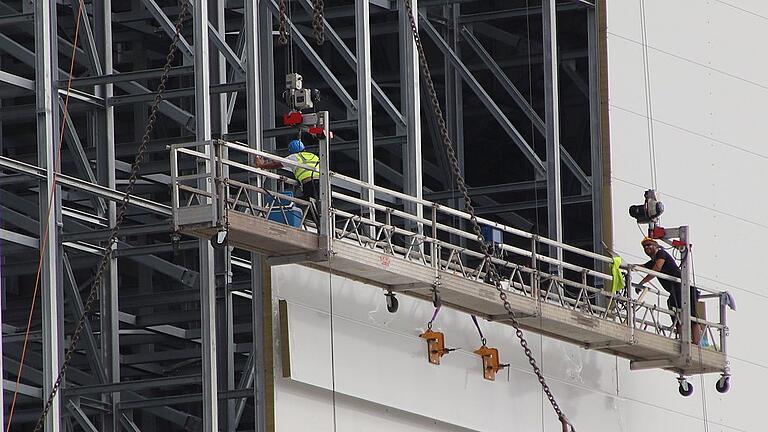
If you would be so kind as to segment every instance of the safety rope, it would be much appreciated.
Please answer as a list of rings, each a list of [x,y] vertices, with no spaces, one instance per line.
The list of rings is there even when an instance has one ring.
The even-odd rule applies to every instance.
[[[128,183],[122,200],[116,214],[116,219],[93,281],[89,294],[83,308],[83,313],[79,319],[66,351],[60,370],[40,416],[33,431],[38,432],[42,430],[44,421],[53,403],[83,332],[85,324],[102,283],[103,277],[108,268],[118,240],[118,235],[125,218],[126,209],[136,183],[141,165],[150,140],[150,135],[154,128],[159,108],[166,85],[181,33],[183,22],[188,14],[189,0],[181,0],[181,8],[175,26],[175,33],[169,51],[154,101],[150,108],[147,125],[132,166]]]
[[[407,11],[414,40],[418,52],[421,74],[427,86],[433,110],[437,121],[444,147],[456,178],[457,185],[463,196],[466,210],[470,214],[473,230],[479,244],[492,280],[507,313],[526,356],[544,392],[557,415],[565,432],[570,427],[571,432],[575,432],[575,428],[570,424],[551,391],[540,368],[537,363],[520,328],[520,325],[508,300],[508,296],[501,286],[500,276],[490,254],[479,224],[454,150],[440,106],[419,34],[410,0],[402,0]]]

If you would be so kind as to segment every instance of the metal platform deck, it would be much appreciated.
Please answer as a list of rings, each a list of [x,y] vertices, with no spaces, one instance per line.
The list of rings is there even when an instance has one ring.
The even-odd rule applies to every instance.
[[[206,145],[220,148],[200,151],[183,146],[172,147],[174,227],[182,233],[208,239],[221,230],[227,230],[228,245],[267,255],[272,264],[298,263],[353,278],[395,293],[431,300],[433,284],[438,281],[441,304],[501,323],[510,321],[494,285],[485,282],[488,265],[479,250],[475,234],[459,229],[459,220],[469,221],[469,214],[347,177],[321,167],[321,200],[312,203],[278,192],[295,183],[290,179],[237,162],[234,155],[238,152],[269,157],[289,166],[292,162],[233,143],[217,142]],[[499,232],[501,240],[494,244],[494,261],[516,318],[524,328],[584,347],[614,354],[631,360],[631,369],[661,368],[687,375],[718,372],[728,375],[726,310],[721,292],[705,288],[703,297],[718,314],[718,320],[695,319],[703,328],[711,346],[703,348],[678,340],[672,322],[677,313],[645,300],[648,292],[635,299],[633,288],[611,294],[603,290],[614,278],[602,270],[612,259],[480,218],[481,223]],[[198,166],[203,158],[212,168],[210,173],[178,175],[176,159],[190,156]],[[555,249],[595,261],[595,268],[587,268],[553,258]],[[626,264],[621,268],[630,288],[633,275],[653,274],[660,278],[670,277]],[[279,212],[287,222],[286,210],[302,216],[290,226],[271,220]],[[321,215],[319,225],[309,220],[315,212]],[[248,183],[234,179],[249,177]]]

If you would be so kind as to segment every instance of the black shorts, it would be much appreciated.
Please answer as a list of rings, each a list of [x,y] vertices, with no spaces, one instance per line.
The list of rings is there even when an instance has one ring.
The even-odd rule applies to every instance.
[[[699,292],[695,288],[691,287],[690,292],[690,297],[689,304],[691,313],[691,317],[694,317],[698,318],[697,309],[697,304],[699,300]],[[672,310],[679,309],[679,303],[678,299],[680,291],[680,289],[678,285],[676,292],[671,292],[668,298],[667,302],[668,308]]]

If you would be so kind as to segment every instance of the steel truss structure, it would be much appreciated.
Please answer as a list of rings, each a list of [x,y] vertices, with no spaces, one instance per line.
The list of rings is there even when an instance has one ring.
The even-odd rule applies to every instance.
[[[245,142],[252,149],[281,153],[296,131],[279,123],[287,107],[281,95],[285,73],[300,72],[307,86],[321,90],[320,108],[329,111],[335,138],[330,149],[333,172],[461,210],[429,104],[423,104],[416,54],[401,0],[326,0],[322,19],[326,43],[314,44],[311,0],[288,0],[285,21],[290,44],[279,45],[280,1],[193,0],[191,18],[184,23],[178,56],[147,157],[95,310],[88,317],[85,333],[44,425],[46,431],[268,430],[271,422],[269,384],[272,359],[263,348],[271,343],[269,269],[260,255],[212,249],[208,241],[175,235],[172,230],[170,144],[219,138]],[[0,263],[2,274],[2,370],[6,424],[11,398],[16,398],[11,430],[32,429],[61,366],[65,344],[83,309],[83,296],[91,287],[95,265],[103,252],[156,89],[180,7],[176,0],[0,0]],[[479,214],[491,220],[601,253],[606,230],[601,128],[600,6],[586,0],[410,0],[418,10],[419,23],[453,140]],[[579,264],[599,270],[600,261],[585,257]],[[30,308],[34,305],[30,333],[26,332]],[[68,65],[75,58],[71,89]],[[196,170],[194,163],[178,169]],[[552,248],[552,258],[564,249]]]

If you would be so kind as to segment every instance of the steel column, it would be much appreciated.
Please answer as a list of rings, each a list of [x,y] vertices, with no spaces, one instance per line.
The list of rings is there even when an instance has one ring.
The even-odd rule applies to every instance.
[[[360,180],[374,185],[374,156],[372,114],[372,91],[371,86],[372,82],[371,69],[369,0],[355,0],[355,15],[357,71],[357,87],[359,166]],[[370,203],[374,203],[375,199],[373,191],[363,190],[361,198]],[[369,208],[363,208],[364,213],[370,212],[369,218],[375,221],[375,212]]]
[[[421,119],[419,70],[418,51],[414,39],[407,11],[402,2],[398,2],[399,8],[400,66],[400,79],[402,90],[401,111],[405,114],[407,143],[403,150],[403,188],[404,192],[419,199],[423,197],[422,149],[421,132]],[[406,209],[411,213],[415,214],[419,219],[423,217],[423,206],[419,204]],[[411,0],[412,9],[417,15],[418,7],[417,0]],[[418,18],[416,20],[418,27]]]
[[[593,237],[593,252],[603,255],[603,203],[602,198],[603,160],[601,131],[599,72],[599,56],[597,36],[597,15],[595,9],[587,9],[587,16],[589,71],[590,142],[592,189],[592,215]],[[596,269],[600,270],[603,264],[595,262]]]
[[[55,76],[58,52],[55,40],[57,32],[56,19],[56,0],[42,0],[35,3],[35,46],[38,165],[45,170],[45,179],[40,182],[39,193],[39,209],[40,231],[41,244],[40,253],[41,265],[40,288],[42,292],[42,321],[44,370],[43,391],[43,398],[47,400],[61,367],[61,344],[63,340],[63,305],[61,289],[62,271],[59,265],[62,254],[60,239],[61,203],[56,184],[56,173],[58,169],[58,158],[57,153],[60,147],[57,131]],[[43,425],[47,432],[57,432],[61,430],[61,394],[57,392]]]
[[[546,143],[547,169],[548,233],[549,238],[558,242],[562,242],[562,203],[559,148],[560,144],[559,115],[558,68],[556,14],[556,0],[542,0],[542,15],[544,50],[545,107]],[[561,262],[562,258],[562,249],[550,247],[550,254]],[[561,266],[558,270],[558,274],[562,274]]]
[[[218,391],[217,386],[218,376],[217,359],[215,298],[214,255],[212,247],[207,239],[200,239],[199,244],[201,319],[202,345],[203,431],[218,431]],[[196,0],[193,15],[195,86],[196,141],[205,142],[211,140],[211,130],[210,83],[208,35],[208,0]],[[215,168],[208,164],[198,167],[200,171],[213,172]],[[212,191],[213,185],[209,182],[200,186],[205,190]],[[204,146],[206,152],[214,152],[213,145]]]
[[[246,39],[245,43],[247,110],[247,133],[248,145],[252,148],[263,151],[263,120],[261,108],[262,104],[261,85],[262,87],[261,73],[262,67],[267,66],[270,70],[272,65],[271,58],[266,65],[262,65],[261,53],[259,41],[261,35],[259,9],[259,4],[254,1],[245,1],[245,27]],[[265,356],[272,355],[264,350],[264,330],[265,320],[271,319],[271,314],[267,318],[264,313],[264,301],[271,302],[271,299],[265,299],[262,272],[262,260],[261,255],[251,252],[252,330],[253,352],[256,360],[251,364],[254,369],[254,384],[253,388],[254,402],[254,428],[256,432],[266,432],[266,385]],[[266,9],[270,0],[261,0],[262,14],[268,15]],[[272,57],[272,50],[264,53],[266,57]],[[273,81],[268,81],[269,85],[264,87],[271,86]],[[267,43],[267,47],[271,47],[271,43]]]

